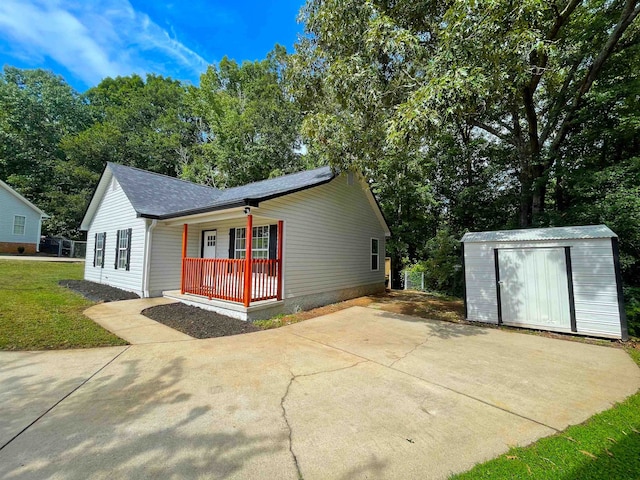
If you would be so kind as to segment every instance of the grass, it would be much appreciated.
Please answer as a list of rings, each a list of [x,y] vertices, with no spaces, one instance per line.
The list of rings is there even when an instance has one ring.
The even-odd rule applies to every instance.
[[[0,350],[36,350],[82,348],[127,344],[123,340],[107,331],[83,315],[82,311],[94,304],[78,294],[57,285],[60,279],[83,279],[83,263],[60,263],[0,260]]]
[[[640,391],[612,408],[594,416],[582,424],[573,426],[558,434],[540,440],[526,447],[517,447],[497,458],[476,466],[468,472],[451,477],[456,480],[477,479],[547,479],[560,480],[579,479],[583,480],[640,479]],[[640,367],[640,350],[628,348],[627,352]]]

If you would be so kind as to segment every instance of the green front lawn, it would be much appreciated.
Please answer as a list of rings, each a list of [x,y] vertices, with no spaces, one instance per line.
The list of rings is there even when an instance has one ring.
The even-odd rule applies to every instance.
[[[60,279],[83,279],[83,263],[61,263],[0,260],[0,350],[30,350],[82,348],[127,344],[123,340],[107,331],[82,314],[85,309],[94,304],[78,294],[57,285]]]
[[[596,415],[582,424],[570,427],[562,433],[542,439],[527,447],[521,448],[513,448],[504,455],[477,466],[465,473],[451,477],[456,480],[499,479],[607,480],[611,479],[622,480],[640,479],[640,391],[609,410]],[[629,349],[630,356],[640,365],[640,351]]]

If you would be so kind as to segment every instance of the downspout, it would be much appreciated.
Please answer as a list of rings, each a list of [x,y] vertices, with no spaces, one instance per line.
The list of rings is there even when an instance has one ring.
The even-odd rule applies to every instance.
[[[44,219],[44,218],[41,214],[40,219],[40,220],[38,223],[37,233],[36,246],[36,252],[39,253],[39,247],[41,239],[41,234],[42,222]]]
[[[143,298],[150,298],[149,284],[151,260],[152,233],[157,224],[157,220],[155,219],[147,224],[146,231],[145,239],[144,258],[145,259],[143,273]]]

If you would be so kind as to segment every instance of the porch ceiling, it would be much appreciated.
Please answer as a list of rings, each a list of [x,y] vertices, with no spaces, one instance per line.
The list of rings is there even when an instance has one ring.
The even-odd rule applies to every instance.
[[[238,219],[246,220],[246,215],[244,211],[244,207],[238,207],[220,211],[210,212],[177,218],[161,222],[165,225],[170,226],[180,226],[184,224],[192,225],[199,224],[212,223],[229,220]],[[254,217],[254,221],[267,222],[273,223],[279,221],[277,219],[260,215],[259,207],[251,207],[251,212]]]

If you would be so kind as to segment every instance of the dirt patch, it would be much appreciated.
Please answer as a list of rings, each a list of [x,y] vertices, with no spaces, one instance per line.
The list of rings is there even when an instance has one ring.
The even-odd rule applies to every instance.
[[[145,316],[181,332],[199,339],[235,335],[262,330],[250,322],[229,317],[210,311],[180,303],[173,303],[148,308],[140,312]]]
[[[464,322],[464,308],[462,300],[428,294],[421,292],[393,291],[357,298],[305,311],[274,318],[270,320],[255,322],[265,329],[278,327],[295,323],[339,311],[355,306],[368,306],[393,313],[399,313],[416,316],[428,319],[442,320],[459,323]]]
[[[467,323],[464,317],[464,305],[462,300],[454,298],[413,291],[392,291],[380,296],[371,297],[376,308],[393,313],[397,313],[415,316],[428,319],[447,321],[457,323]]]
[[[70,289],[82,295],[86,298],[95,302],[110,302],[124,300],[136,299],[140,298],[137,294],[113,287],[84,280],[61,280],[57,283],[62,286]]]

